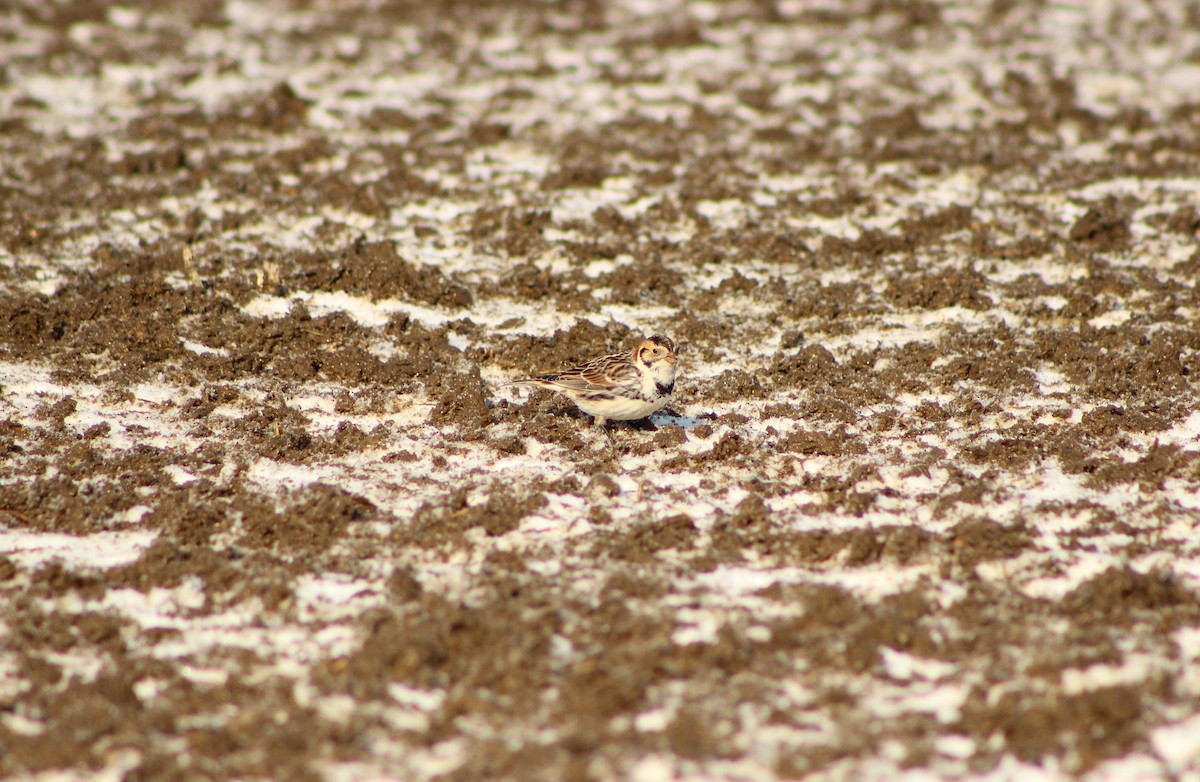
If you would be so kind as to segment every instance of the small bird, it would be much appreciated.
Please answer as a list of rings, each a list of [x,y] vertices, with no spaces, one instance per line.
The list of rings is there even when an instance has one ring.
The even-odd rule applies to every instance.
[[[656,334],[644,340],[634,350],[604,356],[567,370],[541,374],[531,379],[518,381],[513,384],[531,384],[562,393],[573,401],[582,411],[595,417],[595,425],[602,428],[607,420],[634,420],[646,417],[666,406],[674,390],[677,360],[673,340]]]

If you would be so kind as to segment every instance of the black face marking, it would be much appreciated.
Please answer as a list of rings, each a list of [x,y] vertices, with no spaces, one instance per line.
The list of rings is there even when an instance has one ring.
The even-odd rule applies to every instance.
[[[669,383],[656,382],[656,390],[660,396],[670,395],[673,392],[674,384],[673,380]]]
[[[675,347],[673,341],[666,337],[659,335],[655,335],[648,338],[648,341],[652,342],[657,345],[667,348],[667,351],[674,352]]]
[[[642,349],[639,354],[639,360],[644,364],[649,365],[651,358],[648,354],[650,353],[650,349]]]

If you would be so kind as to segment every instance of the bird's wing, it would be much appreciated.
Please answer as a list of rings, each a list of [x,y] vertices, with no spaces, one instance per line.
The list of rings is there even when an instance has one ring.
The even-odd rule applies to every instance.
[[[620,395],[636,394],[638,387],[637,371],[626,354],[615,354],[597,359],[580,366],[559,372],[540,374],[531,381],[548,388],[579,392],[599,392],[604,391]]]

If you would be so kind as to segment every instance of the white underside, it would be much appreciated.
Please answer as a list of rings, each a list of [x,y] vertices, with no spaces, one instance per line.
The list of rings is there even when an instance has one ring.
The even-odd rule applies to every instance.
[[[649,402],[638,399],[622,398],[601,401],[580,399],[572,395],[572,399],[583,412],[595,416],[613,420],[634,420],[643,418],[665,407],[670,400],[670,396],[664,396],[654,401]]]

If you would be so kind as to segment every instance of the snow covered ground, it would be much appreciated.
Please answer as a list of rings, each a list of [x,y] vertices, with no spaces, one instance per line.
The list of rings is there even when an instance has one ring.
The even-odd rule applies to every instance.
[[[545,3],[78,3],[16,5],[0,18],[0,768],[9,778],[634,779],[1200,779],[1200,328],[1199,103],[1200,17],[1185,3]],[[679,392],[670,410],[604,435],[563,399],[502,384],[633,345],[652,332],[681,342]]]

